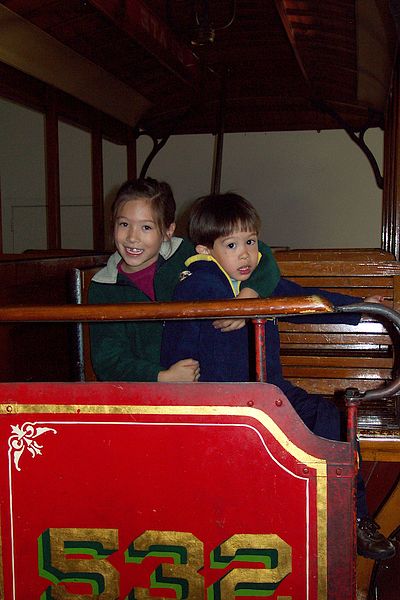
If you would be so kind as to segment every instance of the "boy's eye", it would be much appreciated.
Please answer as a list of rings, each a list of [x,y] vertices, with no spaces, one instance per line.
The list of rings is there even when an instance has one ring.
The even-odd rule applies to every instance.
[[[236,247],[236,243],[232,242],[231,242],[227,244],[227,247],[231,249],[234,249]]]
[[[249,245],[254,245],[256,242],[256,240],[252,239],[248,239],[246,243]]]

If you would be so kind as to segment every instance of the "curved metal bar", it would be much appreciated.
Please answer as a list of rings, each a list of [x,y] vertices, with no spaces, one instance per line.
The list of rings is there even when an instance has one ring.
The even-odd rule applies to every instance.
[[[360,303],[343,306],[335,307],[335,312],[342,313],[358,313],[380,315],[392,323],[400,337],[400,314],[392,309],[376,303]],[[366,392],[360,392],[359,397],[363,399],[380,399],[392,396],[398,394],[400,391],[400,375],[386,386],[382,388],[373,389]]]

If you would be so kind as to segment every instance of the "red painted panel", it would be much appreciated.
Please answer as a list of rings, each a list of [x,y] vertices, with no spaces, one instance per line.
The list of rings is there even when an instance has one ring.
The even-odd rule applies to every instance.
[[[237,593],[244,597],[268,596],[282,600],[354,598],[352,506],[353,475],[350,445],[316,438],[302,424],[279,389],[266,384],[93,384],[0,384],[0,485],[3,585],[3,597],[15,600],[62,598],[177,598],[235,598]]]

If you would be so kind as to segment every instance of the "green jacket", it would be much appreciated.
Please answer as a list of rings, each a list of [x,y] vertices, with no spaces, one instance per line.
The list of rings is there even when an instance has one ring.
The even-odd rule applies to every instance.
[[[91,356],[94,370],[99,380],[110,381],[157,381],[158,373],[163,370],[160,364],[160,351],[163,325],[162,321],[134,321],[130,322],[112,322],[90,324]],[[89,304],[115,304],[131,302],[150,302],[151,300],[122,274],[118,272],[117,266],[122,257],[116,252],[109,259],[107,265],[94,276],[89,288]],[[185,261],[194,254],[194,247],[189,241],[175,237],[169,242],[163,242],[154,281],[155,296],[157,301],[170,301],[181,271],[185,269]],[[277,285],[280,276],[279,270],[271,251],[265,244],[259,243],[262,258],[257,268],[252,275],[245,283],[257,291],[261,298],[269,296]]]

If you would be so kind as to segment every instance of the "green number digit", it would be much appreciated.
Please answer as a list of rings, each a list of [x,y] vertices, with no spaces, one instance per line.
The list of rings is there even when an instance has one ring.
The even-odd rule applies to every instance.
[[[197,571],[203,566],[203,543],[190,533],[148,530],[132,542],[125,553],[126,562],[141,564],[148,557],[171,558],[173,563],[161,562],[150,576],[150,589],[173,589],[178,600],[198,600],[204,597],[204,579]],[[126,600],[154,600],[155,596],[150,594],[147,588],[133,588]]]
[[[38,538],[38,550],[39,574],[55,584],[47,588],[39,600],[89,600],[95,598],[99,600],[116,600],[119,596],[119,572],[105,559],[118,549],[118,531],[113,529],[84,529],[62,528],[49,528]],[[57,585],[62,582],[88,583],[92,589],[92,594],[70,594],[63,585]],[[69,558],[68,555],[87,555],[92,558]]]
[[[235,561],[264,563],[264,568],[234,568],[214,584],[208,588],[208,600],[232,600],[237,597],[245,597],[254,596],[265,597],[273,595],[281,581],[290,573],[292,568],[291,547],[275,534],[238,534],[233,536],[214,550],[211,554],[210,560],[212,568],[225,568]]]

